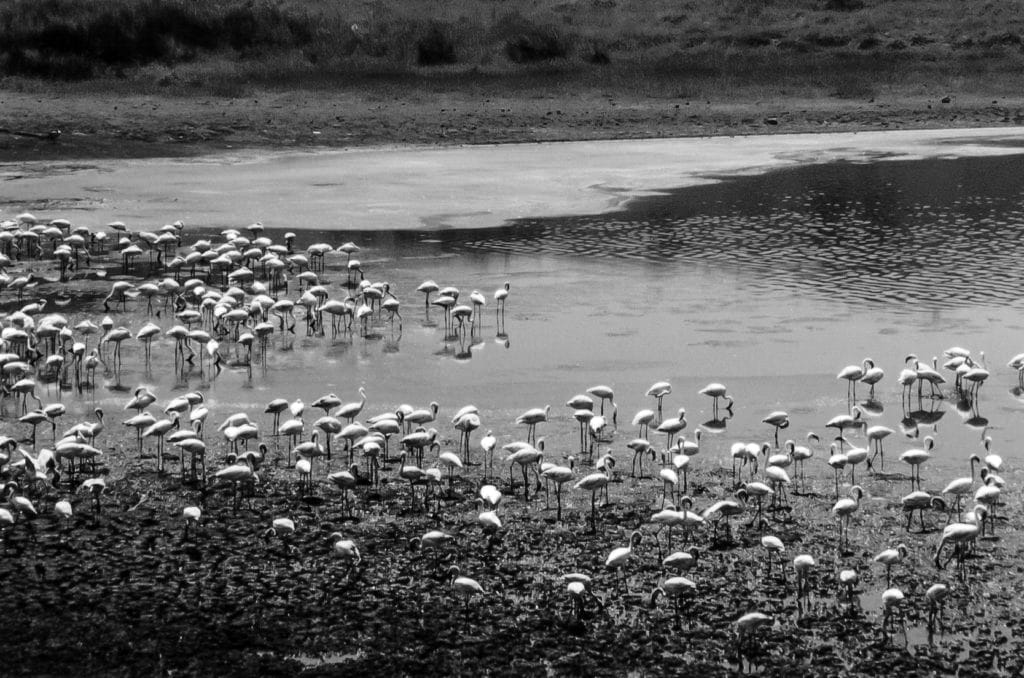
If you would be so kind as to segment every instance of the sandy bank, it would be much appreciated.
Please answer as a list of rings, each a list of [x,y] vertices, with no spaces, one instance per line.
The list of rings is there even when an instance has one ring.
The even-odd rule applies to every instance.
[[[243,150],[187,159],[96,160],[88,163],[38,162],[11,163],[1,168],[0,208],[7,217],[24,210],[69,218],[78,223],[101,224],[117,219],[152,225],[180,219],[196,225],[239,226],[258,220],[271,227],[292,229],[371,230],[495,227],[512,219],[609,212],[640,195],[712,181],[717,177],[827,161],[1004,154],[1019,152],[1024,145],[1024,128],[972,129],[775,135],[436,147],[411,146],[301,152]]]

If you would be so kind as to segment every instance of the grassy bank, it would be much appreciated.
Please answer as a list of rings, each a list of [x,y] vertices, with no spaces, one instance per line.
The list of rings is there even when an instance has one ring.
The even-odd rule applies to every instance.
[[[542,68],[585,74],[610,70],[613,78],[674,76],[688,80],[778,84],[781,88],[817,84],[852,74],[851,94],[875,81],[926,74],[972,78],[991,71],[1008,78],[1024,65],[1024,16],[1015,0],[991,0],[971,6],[970,13],[954,0],[718,0],[626,2],[621,0],[495,2],[491,0],[405,1],[388,3],[312,0],[245,1],[239,0],[98,0],[86,4],[72,0],[17,0],[0,6],[0,25],[6,38],[0,46],[0,69],[6,75],[74,81],[111,76],[152,82],[156,87],[219,87],[221,79],[287,87],[296,83],[344,85],[346,79],[379,74],[430,76],[469,72],[513,76]],[[824,83],[842,90],[842,83]]]
[[[991,0],[965,8],[952,0],[795,0],[583,1],[405,0],[385,4],[344,0],[206,0],[11,0],[0,7],[0,160],[185,155],[230,148],[511,142],[833,130],[1009,125],[1024,122],[1024,17],[1014,0]]]

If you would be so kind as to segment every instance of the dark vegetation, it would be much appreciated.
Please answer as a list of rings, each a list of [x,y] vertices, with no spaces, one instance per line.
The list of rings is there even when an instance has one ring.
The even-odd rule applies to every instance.
[[[1016,73],[1024,62],[1024,17],[1013,0],[988,0],[964,12],[961,3],[936,0],[691,0],[679,3],[656,0],[636,5],[608,0],[580,2],[417,2],[375,3],[263,0],[101,0],[85,3],[68,0],[13,0],[0,6],[0,75],[65,80],[129,76],[148,67],[187,71],[202,66],[208,75],[229,64],[231,76],[259,80],[265,85],[291,85],[299,75],[390,73],[447,71],[504,74],[539,64],[572,72],[623,66],[631,73],[669,72],[687,76],[763,83],[799,79],[828,90],[827,73],[865,73],[869,80],[887,79],[928,74],[954,78],[988,70]]]

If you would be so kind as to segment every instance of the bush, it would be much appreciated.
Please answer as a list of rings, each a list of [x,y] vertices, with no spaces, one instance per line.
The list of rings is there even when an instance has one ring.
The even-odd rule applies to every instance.
[[[504,41],[506,55],[514,63],[531,63],[549,60],[566,58],[570,51],[570,40],[553,25],[547,24],[539,24],[524,18],[518,14],[511,14],[497,23],[494,30]]]
[[[265,54],[268,50],[306,45],[314,36],[309,16],[283,10],[274,5],[251,3],[239,5],[198,4],[179,0],[152,0],[148,2],[101,5],[91,10],[66,0],[41,0],[37,2],[11,2],[0,7],[0,26],[4,31],[4,40],[0,45],[0,64],[6,73],[77,79],[111,68],[117,70],[130,66],[140,66],[156,62],[171,63],[194,58],[198,50],[213,51],[229,47],[246,56]]]
[[[59,80],[84,80],[94,76],[94,64],[87,56],[72,54],[45,55],[37,50],[15,48],[7,51],[0,60],[3,71],[8,74]]]
[[[417,63],[421,66],[431,66],[457,63],[456,49],[448,28],[436,23],[432,23],[425,34],[417,41]]]
[[[864,8],[865,4],[862,0],[826,0],[825,5],[825,9],[835,11],[841,11],[850,12],[862,9]]]

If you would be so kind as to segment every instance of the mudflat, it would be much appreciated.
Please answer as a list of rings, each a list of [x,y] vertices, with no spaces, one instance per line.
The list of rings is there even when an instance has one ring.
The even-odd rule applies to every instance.
[[[441,145],[750,134],[1017,125],[1024,121],[1024,98],[975,94],[883,94],[863,99],[831,97],[793,98],[778,96],[720,101],[625,92],[620,89],[583,88],[556,82],[536,88],[506,87],[488,80],[477,87],[456,88],[426,81],[410,86],[405,82],[335,91],[256,91],[244,96],[175,96],[113,92],[97,88],[38,87],[0,93],[0,161],[101,158],[184,157],[231,149],[336,148],[385,145]]]

